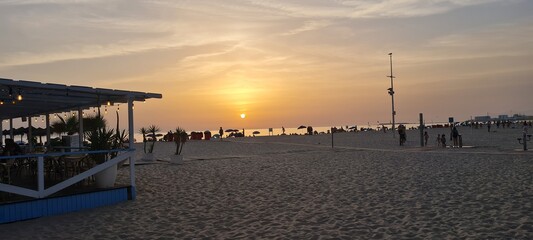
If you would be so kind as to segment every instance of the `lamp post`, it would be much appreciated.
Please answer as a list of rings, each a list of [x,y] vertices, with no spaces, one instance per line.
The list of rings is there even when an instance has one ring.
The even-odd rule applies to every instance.
[[[394,106],[394,95],[393,80],[395,77],[393,76],[392,63],[392,53],[389,53],[390,61],[390,76],[386,76],[390,78],[391,82],[391,87],[387,89],[390,96],[391,94],[392,104],[392,126],[393,138],[395,138],[395,116],[396,114]]]

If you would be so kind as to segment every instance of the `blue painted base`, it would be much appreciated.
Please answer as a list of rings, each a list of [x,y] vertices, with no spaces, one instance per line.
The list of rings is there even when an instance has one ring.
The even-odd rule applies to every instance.
[[[79,194],[40,199],[18,202],[2,204],[0,206],[0,224],[54,215],[77,211],[87,209],[110,205],[129,200],[134,200],[136,195],[134,187],[127,187],[115,188],[94,192]]]

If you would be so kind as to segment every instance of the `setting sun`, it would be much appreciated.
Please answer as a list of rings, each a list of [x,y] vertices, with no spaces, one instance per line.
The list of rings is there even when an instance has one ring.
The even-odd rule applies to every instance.
[[[246,114],[242,113],[241,115],[240,113],[240,116],[243,120],[246,116]]]

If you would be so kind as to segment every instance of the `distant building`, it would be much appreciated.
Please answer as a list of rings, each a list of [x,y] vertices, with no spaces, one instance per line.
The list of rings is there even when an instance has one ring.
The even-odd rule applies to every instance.
[[[488,116],[476,116],[475,115],[474,120],[478,122],[483,122],[490,121],[491,119],[491,117],[487,115]]]
[[[509,118],[509,116],[507,115],[499,115],[498,118],[498,120],[508,120]]]

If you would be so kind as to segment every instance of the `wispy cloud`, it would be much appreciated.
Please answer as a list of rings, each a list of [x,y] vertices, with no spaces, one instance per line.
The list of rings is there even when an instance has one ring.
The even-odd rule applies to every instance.
[[[54,4],[75,4],[88,3],[105,2],[102,0],[2,0],[4,1],[0,1],[0,5],[12,5],[10,6],[19,5],[33,5]]]
[[[306,21],[303,26],[302,26],[299,28],[291,30],[288,32],[282,34],[280,34],[285,36],[292,35],[293,35],[304,32],[316,30],[327,26],[331,24],[331,21],[323,20],[319,20],[321,21]]]
[[[486,4],[494,2],[513,2],[517,0],[435,0],[431,1],[423,0],[345,0],[320,1],[316,0],[302,2],[297,0],[289,0],[285,1],[279,0],[249,0],[252,4],[263,7],[277,10],[291,16],[304,17],[344,18],[397,18],[425,16],[443,13],[459,8],[467,6]]]
[[[164,0],[142,1],[60,0],[9,0],[0,1],[0,5],[6,6],[0,13],[2,22],[17,34],[4,33],[6,41],[1,48],[0,66],[11,66],[52,62],[56,61],[105,57],[151,50],[228,41],[244,42],[261,38],[271,38],[273,34],[284,36],[289,36],[321,29],[334,24],[336,19],[380,18],[422,16],[445,12],[457,8],[493,2],[498,0],[435,0],[431,1],[413,0],[353,0],[349,1],[335,0],[328,1],[316,0],[303,1],[293,0],[230,0],[224,2],[203,0],[191,1],[174,1]],[[58,5],[52,8],[29,8],[30,5]],[[42,42],[40,38],[48,34],[46,47],[41,47]],[[21,44],[29,46],[22,51],[17,51],[15,47]],[[26,6],[22,10],[17,8],[10,12],[9,6]],[[503,2],[512,0],[499,0]]]

